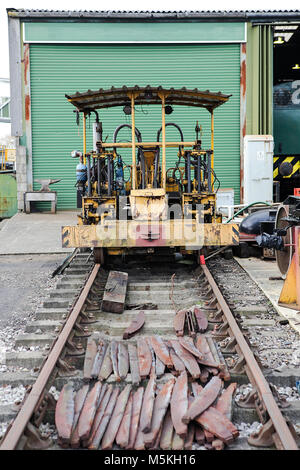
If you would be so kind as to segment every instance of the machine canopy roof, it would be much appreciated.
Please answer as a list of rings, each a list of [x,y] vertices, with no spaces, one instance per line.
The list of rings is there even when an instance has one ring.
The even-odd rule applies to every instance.
[[[130,95],[134,93],[136,105],[155,104],[161,104],[161,95],[165,94],[165,105],[180,105],[202,107],[210,111],[226,102],[231,95],[222,94],[221,92],[213,93],[207,90],[203,91],[196,89],[186,89],[185,87],[178,89],[173,88],[153,87],[149,86],[143,87],[136,86],[132,87],[124,86],[120,88],[101,89],[94,91],[89,90],[83,93],[77,92],[72,95],[64,95],[79,111],[87,113],[103,108],[108,108],[118,106],[131,105]]]

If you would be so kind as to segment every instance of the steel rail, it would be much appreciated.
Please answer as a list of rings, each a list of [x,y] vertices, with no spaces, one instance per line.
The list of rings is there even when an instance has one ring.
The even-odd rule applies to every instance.
[[[12,450],[16,449],[18,443],[27,425],[31,418],[34,411],[52,373],[70,335],[80,313],[83,307],[92,285],[98,273],[101,264],[95,264],[95,265],[88,278],[85,285],[68,318],[54,344],[32,388],[20,410],[0,445],[0,450]]]
[[[242,353],[246,362],[246,366],[255,382],[255,386],[264,404],[284,450],[299,450],[294,438],[274,398],[268,383],[265,378],[260,368],[235,319],[213,277],[206,265],[201,265],[204,274],[212,289],[218,303],[224,315]]]

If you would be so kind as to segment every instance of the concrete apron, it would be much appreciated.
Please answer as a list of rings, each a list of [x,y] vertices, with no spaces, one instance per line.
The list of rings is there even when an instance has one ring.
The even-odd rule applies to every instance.
[[[270,280],[269,277],[280,277],[281,275],[276,262],[272,260],[262,260],[258,258],[239,258],[235,257],[235,259],[251,278],[261,289],[266,296],[270,301],[278,314],[288,320],[291,327],[300,333],[300,313],[299,311],[283,307],[278,305],[278,300],[285,280]]]
[[[66,224],[77,225],[77,215],[78,211],[60,211],[55,214],[45,213],[47,212],[26,214],[24,213],[18,213],[11,218],[6,220],[5,224],[0,227],[0,255],[13,254],[37,254],[60,253],[68,253],[74,250],[71,248],[62,248],[61,235],[61,227]]]

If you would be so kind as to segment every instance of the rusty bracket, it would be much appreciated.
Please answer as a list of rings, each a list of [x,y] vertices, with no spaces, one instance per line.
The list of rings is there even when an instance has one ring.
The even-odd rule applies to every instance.
[[[96,321],[95,316],[91,313],[86,311],[86,306],[84,306],[81,311],[80,314],[80,323],[83,324],[87,325],[88,324],[95,323]]]
[[[31,422],[28,422],[27,426],[24,433],[27,439],[24,445],[24,450],[43,450],[47,449],[51,446],[53,442],[51,438],[48,436],[44,438],[42,437],[38,428],[34,426]]]
[[[281,397],[276,388],[271,382],[269,385],[273,395],[280,408],[285,408],[290,407],[290,403],[286,401],[287,400],[283,397]]]
[[[53,396],[53,395],[48,392],[47,392],[43,394],[42,394],[35,408],[33,416],[33,420],[35,427],[39,427],[42,422],[46,412],[49,408],[55,410],[56,405],[56,401]]]
[[[223,312],[221,308],[218,308],[218,309],[215,313],[213,312],[210,313],[208,317],[208,321],[211,323],[221,323],[223,320]]]
[[[231,369],[230,367],[230,372],[236,374],[243,374],[244,372],[244,367],[246,363],[244,356],[240,356],[235,363]]]
[[[227,336],[228,335],[228,331],[229,325],[227,320],[226,320],[221,324],[215,324],[212,334],[215,337],[219,337],[223,338]]]
[[[75,336],[78,337],[89,337],[91,334],[86,326],[81,326],[81,324],[77,321],[74,326],[73,328],[75,331]]]
[[[257,447],[274,447],[275,444],[274,439],[274,435],[276,434],[274,426],[270,418],[260,429],[257,433],[253,433],[248,439],[248,444]],[[275,439],[277,441],[276,436]]]
[[[70,376],[70,377],[76,375],[77,373],[76,368],[64,360],[60,358],[59,358],[57,362],[58,375],[61,377]]]
[[[231,335],[227,340],[227,338],[222,341],[221,340],[220,346],[222,353],[235,353],[236,351],[236,347],[237,341],[235,337],[231,337]]]
[[[77,356],[84,355],[85,351],[81,343],[80,342],[76,343],[73,340],[75,332],[67,339],[66,344],[66,354],[70,356]]]

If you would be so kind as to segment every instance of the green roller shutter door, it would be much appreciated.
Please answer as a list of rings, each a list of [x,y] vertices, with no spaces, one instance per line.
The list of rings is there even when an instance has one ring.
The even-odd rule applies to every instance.
[[[82,149],[82,122],[76,127],[74,108],[65,97],[65,93],[69,94],[90,89],[138,85],[143,86],[149,84],[154,86],[198,88],[232,95],[228,102],[215,111],[215,170],[222,186],[234,188],[236,202],[239,202],[240,176],[240,44],[161,45],[30,45],[33,179],[48,177],[63,179],[52,188],[58,191],[58,209],[71,209],[76,207],[75,168],[77,163],[69,154],[74,149]],[[174,122],[182,128],[185,140],[193,140],[195,136],[195,126],[197,119],[202,126],[203,132],[202,138],[203,146],[210,148],[210,114],[205,110],[177,106],[171,115],[167,116],[167,122]],[[142,133],[143,140],[155,141],[157,132],[161,125],[160,106],[138,106],[136,110],[136,125]],[[130,116],[126,116],[120,108],[101,111],[100,118],[104,124],[104,135],[111,142],[114,129],[122,123],[130,123]],[[177,149],[167,152],[167,167],[172,166],[177,159]],[[88,151],[92,148],[92,115],[91,122],[87,121]],[[179,140],[178,131],[171,127],[167,127],[167,138]],[[119,133],[118,140],[125,141],[130,139],[130,131],[126,128]],[[123,160],[130,162],[130,153],[122,153]],[[34,183],[34,188],[38,189],[38,184]]]

